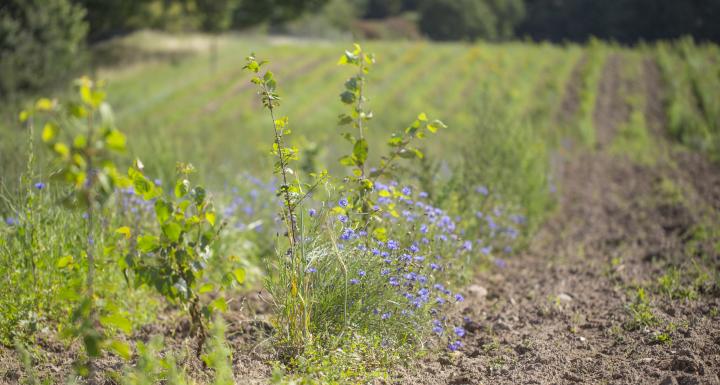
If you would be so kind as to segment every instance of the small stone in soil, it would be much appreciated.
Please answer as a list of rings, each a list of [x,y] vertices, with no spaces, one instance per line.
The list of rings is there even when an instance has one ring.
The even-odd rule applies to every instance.
[[[565,293],[562,293],[557,296],[558,301],[562,303],[569,303],[573,301],[573,298],[569,295]]]
[[[486,288],[476,284],[472,284],[474,285],[470,285],[467,289],[467,292],[471,295],[477,298],[482,298],[486,297],[488,293]]]

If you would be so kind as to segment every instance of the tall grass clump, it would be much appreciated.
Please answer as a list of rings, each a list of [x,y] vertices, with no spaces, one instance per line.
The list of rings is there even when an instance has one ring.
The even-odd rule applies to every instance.
[[[456,167],[450,182],[445,189],[446,200],[450,200],[457,205],[457,211],[463,214],[472,224],[471,228],[481,234],[489,234],[500,233],[501,222],[510,217],[512,223],[508,224],[512,230],[503,232],[508,235],[511,243],[519,238],[515,230],[521,228],[530,233],[541,223],[545,215],[553,205],[552,171],[550,167],[548,145],[531,122],[520,120],[505,112],[500,104],[488,98],[481,98],[481,102],[475,106],[476,118],[466,142],[459,150],[463,155],[460,165]]]
[[[696,44],[690,37],[673,43],[659,43],[656,52],[657,60],[662,73],[665,87],[665,101],[669,133],[676,139],[692,148],[698,149],[707,153],[715,160],[720,159],[720,104],[718,94],[720,79],[716,71],[718,51],[717,46]]]
[[[252,73],[262,103],[270,115],[273,137],[272,154],[276,160],[274,170],[280,184],[276,191],[282,203],[280,213],[284,226],[266,285],[275,305],[274,324],[278,331],[276,341],[286,364],[302,372],[324,367],[339,377],[323,372],[326,380],[348,377],[357,380],[369,375],[378,375],[375,369],[384,367],[419,347],[442,344],[451,350],[459,350],[464,330],[452,324],[451,308],[465,298],[452,290],[479,256],[489,256],[492,247],[479,236],[467,239],[463,234],[463,224],[448,212],[433,205],[428,194],[403,181],[404,176],[397,167],[400,160],[425,158],[416,142],[444,128],[444,124],[421,113],[406,128],[393,133],[387,143],[389,149],[377,166],[368,165],[370,123],[373,115],[368,106],[366,75],[376,60],[356,45],[341,57],[339,64],[354,66],[356,73],[347,80],[340,98],[350,111],[339,116],[339,126],[345,131],[340,134],[351,143],[351,153],[338,160],[348,170],[346,175],[330,176],[324,172],[310,177],[310,183],[303,183],[303,177],[289,165],[300,157],[297,149],[286,145],[290,131],[287,117],[276,117],[280,99],[274,74],[263,69],[268,63],[249,56],[245,68]],[[336,355],[335,348],[339,348],[349,355]],[[359,364],[363,368],[349,369]]]

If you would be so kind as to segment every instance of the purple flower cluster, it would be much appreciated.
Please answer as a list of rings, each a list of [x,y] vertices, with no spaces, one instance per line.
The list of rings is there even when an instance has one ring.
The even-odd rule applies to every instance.
[[[276,198],[275,189],[275,181],[273,180],[267,182],[263,181],[258,178],[248,174],[242,174],[240,178],[242,188],[234,187],[226,189],[229,193],[230,200],[222,208],[222,214],[224,219],[235,229],[239,231],[246,231],[253,230],[257,232],[262,232],[266,230],[273,232],[279,228],[279,221],[276,217],[276,209],[281,202]],[[264,229],[263,225],[267,223],[273,224],[270,229]]]
[[[371,311],[380,322],[386,322],[398,316],[416,320],[429,318],[431,323],[429,327],[434,334],[444,339],[454,339],[450,344],[451,350],[459,348],[460,343],[457,339],[466,335],[462,327],[450,327],[450,333],[446,333],[444,324],[448,321],[447,313],[452,305],[464,301],[464,296],[447,288],[445,283],[451,280],[451,275],[463,267],[470,254],[476,253],[474,244],[483,245],[482,240],[466,240],[460,230],[459,218],[453,218],[445,211],[428,203],[428,194],[414,191],[408,186],[398,187],[396,183],[384,184],[376,183],[373,195],[377,202],[376,213],[383,218],[384,237],[379,239],[357,228],[361,226],[346,215],[346,210],[337,209],[344,214],[337,214],[338,248],[342,250],[356,250],[355,257],[360,258],[365,269],[350,274],[348,284],[361,290],[369,290],[364,285],[379,282],[392,290],[397,299],[384,301]],[[341,197],[336,206],[343,209],[348,206],[347,201]]]
[[[148,220],[154,220],[155,216],[155,199],[145,200],[141,195],[137,195],[133,187],[129,187],[127,188],[119,189],[118,201],[121,215],[128,215],[132,221],[132,223],[140,223],[143,219]]]

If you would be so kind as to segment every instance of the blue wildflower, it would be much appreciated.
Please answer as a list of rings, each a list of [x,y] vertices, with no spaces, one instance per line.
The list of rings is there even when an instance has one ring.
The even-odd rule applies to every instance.
[[[468,240],[463,243],[463,249],[467,251],[471,251],[472,249],[472,242]]]
[[[341,207],[346,208],[348,205],[348,200],[345,198],[341,198],[340,200],[339,198],[338,205]]]
[[[387,244],[387,248],[391,250],[395,250],[398,249],[399,246],[397,241],[393,240],[388,240]]]
[[[352,279],[348,282],[352,285],[358,284],[359,282],[359,280],[354,278]]]
[[[386,320],[390,318],[391,317],[391,313],[387,312],[381,315],[381,319],[384,320]]]
[[[306,270],[307,273],[316,273],[317,271],[318,270],[314,267],[308,267]]]
[[[457,303],[458,302],[462,302],[464,301],[464,297],[459,293],[456,293],[454,297]]]
[[[338,215],[337,218],[341,223],[346,223],[348,221],[348,217],[344,215]]]
[[[361,278],[362,277],[366,276],[366,272],[362,270],[361,271],[360,270],[358,274]]]
[[[403,195],[410,196],[412,192],[411,188],[407,186],[404,186],[401,191]]]
[[[37,182],[39,183],[35,183],[34,187],[39,190],[41,190],[45,188],[46,187],[45,183],[41,182]]]
[[[316,209],[312,208],[308,210],[308,215],[311,217],[315,217],[317,213]]]
[[[448,349],[453,352],[457,351],[462,345],[463,344],[459,341],[454,341],[448,345]]]
[[[454,332],[458,337],[462,337],[464,336],[466,332],[464,328],[459,326],[454,328]]]
[[[346,241],[352,239],[355,233],[353,229],[349,228],[345,228],[341,234],[340,237],[340,239]]]
[[[487,196],[489,193],[489,191],[487,187],[485,186],[479,186],[476,188],[476,192],[481,194],[485,196]]]

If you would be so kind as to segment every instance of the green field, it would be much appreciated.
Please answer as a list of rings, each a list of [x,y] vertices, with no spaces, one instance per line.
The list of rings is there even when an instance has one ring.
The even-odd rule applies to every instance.
[[[473,134],[486,122],[502,116],[545,143],[555,146],[562,137],[574,137],[589,145],[594,141],[592,119],[597,84],[605,57],[612,51],[658,59],[667,83],[666,103],[671,133],[690,145],[716,154],[718,146],[717,76],[701,77],[705,73],[714,71],[719,55],[715,47],[699,47],[689,43],[644,48],[637,53],[599,43],[588,47],[517,43],[487,44],[408,42],[370,42],[366,48],[377,55],[377,70],[370,73],[369,104],[376,117],[371,127],[379,144],[388,133],[407,126],[419,111],[443,120],[449,127],[448,133],[427,143],[432,160],[451,163],[458,161],[458,149],[467,143],[468,136],[481,148],[483,138]],[[344,145],[338,126],[331,124],[343,108],[337,97],[342,90],[342,83],[351,73],[334,63],[346,44],[325,41],[236,37],[222,38],[218,63],[211,66],[202,38],[195,38],[189,49],[173,37],[142,34],[114,44],[143,52],[152,59],[154,51],[177,53],[172,59],[144,61],[141,52],[138,62],[100,69],[97,77],[108,81],[109,102],[114,105],[118,126],[135,137],[131,151],[161,176],[172,177],[176,159],[188,160],[203,171],[199,174],[215,183],[243,171],[266,173],[268,169],[267,146],[269,136],[267,118],[257,113],[259,105],[247,76],[242,70],[245,56],[252,52],[266,58],[282,85],[280,114],[288,116],[297,135],[293,140],[300,149],[318,149],[314,159],[321,166],[334,168]],[[1,155],[5,164],[17,162],[13,149],[25,140],[17,130],[16,113],[5,109],[2,130],[10,133]],[[563,98],[573,69],[578,69],[580,106],[571,117],[560,119]],[[626,71],[639,73],[643,60],[631,60]]]
[[[585,154],[608,154],[643,170],[657,166],[664,193],[683,196],[670,180],[678,174],[673,151],[701,154],[716,161],[720,156],[720,50],[714,45],[700,45],[688,40],[629,48],[596,41],[583,46],[524,43],[367,42],[362,48],[377,58],[363,91],[374,117],[367,124],[368,164],[378,164],[391,134],[427,117],[442,120],[448,127],[418,143],[426,157],[400,164],[397,187],[381,177],[371,199],[399,201],[390,205],[373,223],[358,206],[346,209],[343,197],[355,194],[352,173],[337,160],[354,149],[340,134],[350,129],[337,126],[338,116],[349,109],[338,98],[354,69],[336,63],[351,43],[244,35],[221,36],[216,63],[208,56],[206,36],[181,37],[143,32],[103,44],[97,52],[123,52],[116,63],[103,63],[93,76],[106,82],[107,101],[113,108],[115,126],[129,138],[127,150],[111,157],[123,175],[137,158],[145,165],[144,175],[121,189],[114,187],[96,208],[94,226],[86,233],[87,209],[68,210],[62,197],[83,183],[66,186],[52,178],[59,166],[48,158],[59,150],[46,151],[42,143],[55,137],[36,127],[32,138],[17,119],[20,108],[31,108],[34,98],[0,108],[0,220],[0,344],[11,371],[23,366],[23,378],[33,378],[31,364],[22,365],[27,345],[36,362],[62,361],[36,338],[60,341],[77,356],[84,357],[73,311],[83,298],[88,250],[96,250],[95,296],[101,323],[141,355],[148,366],[138,369],[119,362],[118,346],[104,364],[109,376],[155,370],[148,363],[161,347],[143,348],[150,331],[165,331],[175,352],[191,350],[179,325],[193,306],[176,299],[166,303],[148,282],[132,281],[142,273],[129,274],[132,257],[152,259],[162,250],[182,250],[178,243],[188,242],[197,254],[198,282],[184,283],[203,294],[199,298],[245,322],[255,322],[255,311],[279,336],[287,327],[289,338],[276,337],[274,364],[325,383],[360,382],[372,377],[385,378],[393,365],[449,342],[431,343],[431,311],[404,323],[377,309],[421,296],[412,282],[404,298],[387,287],[384,269],[365,258],[374,243],[395,236],[409,249],[417,248],[425,231],[415,224],[437,215],[443,218],[430,233],[459,243],[432,251],[456,257],[446,270],[423,265],[407,274],[427,274],[433,284],[460,290],[477,271],[492,269],[526,250],[547,219],[563,207],[564,172]],[[320,220],[298,203],[299,232],[309,234],[300,267],[284,258],[297,247],[276,213],[283,203],[271,196],[280,173],[273,174],[273,126],[244,67],[249,54],[268,60],[282,98],[274,113],[289,117],[290,144],[298,147],[301,158],[295,168],[301,179],[326,168],[332,175],[305,204],[323,213]],[[189,162],[198,170],[191,182],[204,184],[213,204],[205,204],[205,189],[179,193],[174,181],[177,162]],[[687,233],[709,243],[718,235],[709,213]],[[214,327],[207,346],[220,362],[228,355],[221,326]],[[366,254],[338,247],[349,229],[369,238],[352,245]],[[704,263],[716,263],[692,241],[683,241],[686,254]],[[261,297],[245,307],[246,294],[266,288],[272,301]],[[293,344],[295,320],[304,326],[302,348]],[[376,278],[370,289],[352,289],[365,275]],[[74,96],[69,86],[50,95],[62,101]],[[308,278],[316,260],[325,280]],[[59,364],[57,379],[72,371],[69,361]],[[184,201],[188,203],[164,206],[160,188],[169,194],[168,202]],[[196,368],[181,368],[197,378],[208,373]],[[167,297],[171,289],[158,283],[158,291]],[[370,301],[377,314],[358,304]],[[311,307],[313,318],[296,313]],[[214,374],[229,369],[215,362]],[[170,214],[167,207],[192,211]],[[166,220],[187,227],[167,228]],[[119,253],[125,235],[130,246]],[[425,210],[423,198],[438,211]],[[69,119],[68,128],[85,124]],[[229,275],[237,281],[225,288]],[[223,296],[242,300],[224,302]]]
[[[109,102],[114,106],[119,126],[136,138],[131,151],[165,176],[173,170],[175,159],[185,159],[199,167],[203,175],[225,178],[237,172],[240,164],[244,170],[267,172],[267,119],[259,113],[254,91],[242,69],[245,56],[252,51],[270,60],[272,69],[283,86],[281,113],[288,116],[297,135],[296,143],[301,149],[310,146],[322,148],[317,161],[325,165],[333,165],[342,152],[339,131],[332,123],[343,108],[338,98],[344,79],[350,75],[347,70],[334,64],[346,45],[340,43],[275,41],[264,38],[230,38],[223,41],[217,68],[212,69],[205,52],[175,61],[140,64],[127,69],[111,69],[100,72],[100,77],[108,81]],[[447,135],[435,138],[427,144],[434,159],[452,162],[458,157],[445,158],[440,154],[453,154],[474,126],[480,125],[483,118],[479,113],[490,104],[520,124],[529,124],[543,139],[557,138],[554,121],[571,71],[583,52],[583,48],[517,44],[437,44],[417,42],[413,43],[369,43],[366,49],[377,54],[377,70],[371,73],[368,91],[370,106],[377,117],[371,128],[380,139],[393,130],[405,127],[420,112],[443,119],[450,128]],[[6,131],[12,123],[5,120]]]

